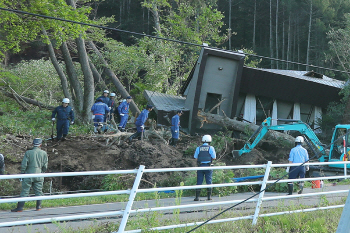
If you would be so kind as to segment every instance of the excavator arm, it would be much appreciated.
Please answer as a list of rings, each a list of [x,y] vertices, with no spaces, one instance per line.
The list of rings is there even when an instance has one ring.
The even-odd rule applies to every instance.
[[[292,122],[289,124],[285,124],[275,125],[271,126],[272,119],[269,117],[263,121],[258,130],[255,131],[252,136],[248,139],[243,148],[239,150],[233,151],[234,156],[240,156],[245,153],[249,153],[260,141],[266,134],[269,130],[280,131],[286,131],[290,130],[297,131],[302,135],[306,136],[319,151],[321,152],[322,156],[326,156],[325,150],[322,144],[311,128],[307,124],[303,122],[298,120],[284,119],[278,119],[286,122]]]

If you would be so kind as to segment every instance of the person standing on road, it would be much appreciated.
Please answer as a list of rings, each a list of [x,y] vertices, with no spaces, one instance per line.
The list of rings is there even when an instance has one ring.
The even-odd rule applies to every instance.
[[[4,175],[5,173],[5,163],[3,154],[0,154],[0,175]]]
[[[309,156],[307,150],[301,146],[305,139],[301,136],[297,136],[295,140],[295,147],[291,149],[289,156],[289,163],[303,163],[309,160]],[[309,166],[300,166],[298,167],[292,167],[291,171],[289,174],[289,179],[305,178],[305,172],[309,170]],[[288,191],[289,191],[288,195],[292,195],[293,191],[293,182],[289,182],[288,185]],[[303,190],[304,182],[299,182],[299,189],[298,194],[301,194]],[[287,167],[286,172],[289,172],[290,168],[291,167]]]
[[[175,147],[179,138],[180,119],[180,117],[183,113],[183,111],[179,110],[178,109],[176,116],[175,114],[172,118],[172,122],[171,131],[172,137],[169,144],[174,146]]]
[[[64,98],[62,101],[62,105],[55,108],[52,113],[52,121],[55,122],[57,117],[57,122],[56,126],[57,132],[57,140],[62,140],[63,142],[68,134],[70,125],[74,125],[74,113],[72,107],[68,106],[70,102],[69,98]]]
[[[132,139],[135,138],[141,138],[142,134],[144,130],[144,125],[148,117],[149,112],[151,112],[153,108],[153,106],[151,105],[147,105],[146,107],[137,118],[135,123],[137,130],[137,132],[129,137],[129,142],[132,142]]]
[[[104,102],[103,104],[103,99],[99,98],[95,104],[91,107],[92,117],[93,122],[94,120],[94,132],[97,133],[95,132],[101,133],[101,128],[103,127],[104,117],[109,112],[110,112],[109,108]],[[104,129],[105,133],[107,131],[107,127]]]
[[[210,135],[204,135],[202,138],[203,145],[200,146],[196,148],[194,156],[194,159],[197,159],[197,163],[199,167],[210,167],[212,163],[213,162],[211,161],[216,159],[216,153],[214,147],[209,145],[211,144],[212,138]],[[202,185],[204,177],[205,177],[206,184],[212,184],[212,176],[213,170],[197,170],[197,185]],[[212,188],[208,188],[207,191],[207,200],[212,200],[211,196],[212,194]],[[201,189],[196,189],[196,195],[194,201],[199,201],[199,200]]]
[[[125,99],[127,100],[122,102],[121,103],[118,107],[118,111],[120,116],[120,123],[118,127],[118,128],[121,132],[125,132],[125,128],[128,120],[129,108],[130,104],[132,100],[132,98],[133,97],[129,96]]]
[[[42,173],[46,172],[48,164],[48,157],[46,152],[40,149],[42,143],[42,139],[38,138],[33,140],[33,148],[26,151],[21,165],[21,174],[27,174]],[[32,187],[36,196],[43,196],[42,188],[43,188],[44,177],[35,177],[33,178],[24,178],[22,181],[22,189],[20,197],[25,197],[29,196],[29,192],[31,187]],[[17,208],[11,210],[11,212],[22,212],[25,202],[23,201],[17,203]],[[36,211],[41,210],[41,200],[37,200],[36,205]]]

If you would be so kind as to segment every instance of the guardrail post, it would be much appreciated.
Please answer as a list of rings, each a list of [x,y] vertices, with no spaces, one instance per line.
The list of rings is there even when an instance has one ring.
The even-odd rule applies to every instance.
[[[125,229],[128,218],[130,214],[130,211],[132,206],[138,189],[145,166],[144,165],[140,165],[140,166],[137,173],[132,190],[131,190],[128,202],[124,211],[123,217],[118,230],[118,233],[123,233]]]
[[[344,176],[347,176],[347,164],[345,162],[344,167]],[[347,179],[346,177],[345,179]]]
[[[259,195],[257,202],[255,213],[253,219],[252,225],[256,225],[260,210],[262,202],[262,199],[264,195],[266,186],[268,179],[271,167],[272,162],[270,161],[268,161],[266,168],[266,169],[263,181],[261,187],[261,193]]]

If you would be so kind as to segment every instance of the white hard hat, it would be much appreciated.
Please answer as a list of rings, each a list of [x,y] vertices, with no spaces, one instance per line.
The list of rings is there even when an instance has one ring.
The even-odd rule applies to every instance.
[[[70,103],[70,100],[68,98],[64,98],[62,101],[62,103]]]
[[[304,138],[302,136],[298,136],[297,138],[296,136],[295,142],[299,143],[303,143],[304,142]]]
[[[109,91],[108,90],[104,90],[104,93],[109,93]]]
[[[202,138],[202,142],[211,142],[212,141],[212,137],[209,135],[204,135]]]
[[[112,97],[117,95],[115,93],[111,93],[110,96]]]

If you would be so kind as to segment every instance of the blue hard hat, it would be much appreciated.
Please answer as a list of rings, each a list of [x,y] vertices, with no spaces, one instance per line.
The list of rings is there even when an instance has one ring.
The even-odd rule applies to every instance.
[[[152,105],[148,105],[147,104],[146,109],[152,109],[154,107]]]
[[[126,97],[126,99],[133,99],[131,98],[133,97],[130,96]]]
[[[36,146],[38,146],[42,144],[42,139],[40,138],[35,138],[33,141],[33,145]]]

